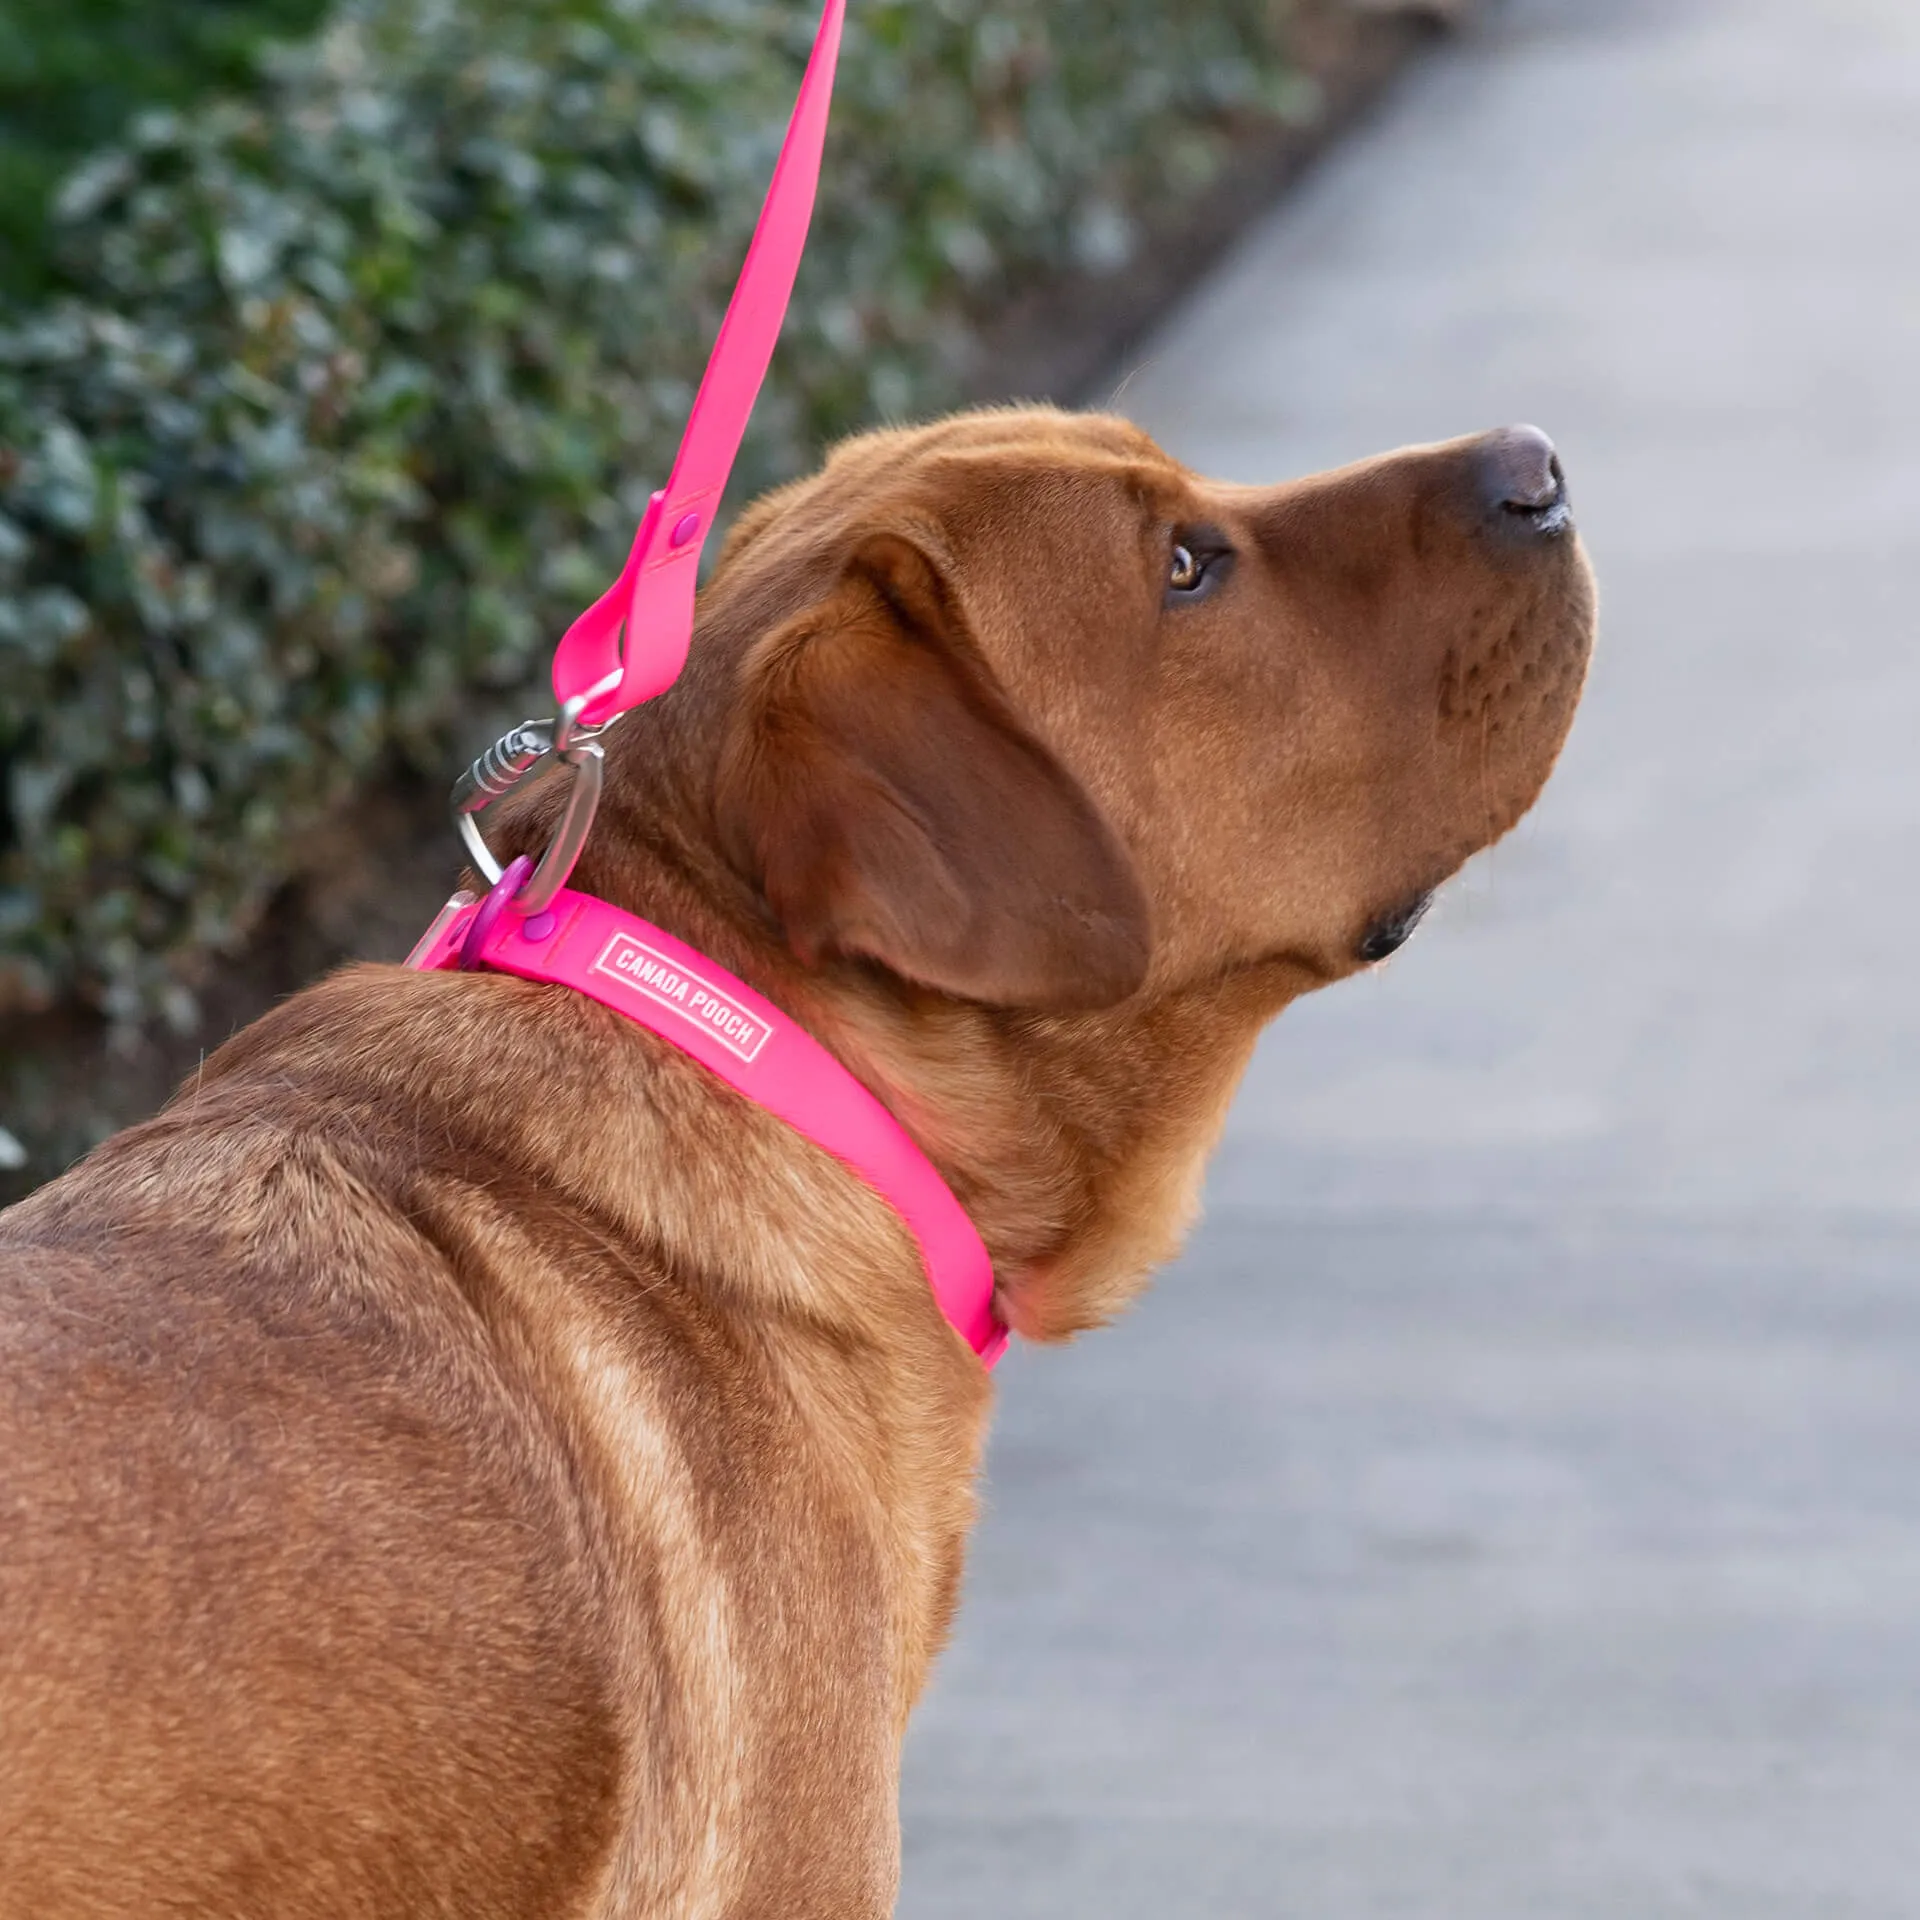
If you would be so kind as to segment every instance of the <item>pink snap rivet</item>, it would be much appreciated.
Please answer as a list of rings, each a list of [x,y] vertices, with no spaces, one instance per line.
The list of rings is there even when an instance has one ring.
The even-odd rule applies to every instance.
[[[684,515],[672,528],[669,538],[670,547],[677,549],[686,545],[700,531],[701,515],[696,511]]]
[[[557,923],[556,915],[550,910],[545,910],[530,917],[524,922],[520,930],[523,940],[537,944],[551,936]]]

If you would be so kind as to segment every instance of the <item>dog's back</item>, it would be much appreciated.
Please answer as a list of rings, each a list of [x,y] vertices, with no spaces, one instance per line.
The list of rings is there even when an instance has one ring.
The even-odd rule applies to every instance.
[[[820,1203],[869,1299],[884,1298],[859,1250],[872,1231],[920,1342],[964,1388],[957,1426],[937,1395],[901,1414],[906,1474],[934,1484],[937,1550],[898,1566],[887,1524],[917,1511],[913,1487],[888,1483],[886,1441],[822,1449],[828,1404],[859,1432],[880,1410],[850,1405],[845,1347],[760,1314],[761,1338],[725,1299],[736,1252],[719,1208],[738,1171],[700,1143],[719,1134],[753,1167],[752,1110],[666,1046],[562,995],[537,1041],[557,1085],[585,1060],[619,1086],[598,1114],[660,1218],[636,1235],[569,1197],[566,1170],[527,1146],[543,1108],[507,1097],[527,1065],[523,982],[361,967],[298,996],[223,1049],[176,1103],[0,1219],[0,1704],[0,1916],[444,1916],[886,1911],[898,1866],[890,1764],[912,1685],[889,1609],[908,1591],[937,1634],[952,1603],[984,1385],[950,1339],[882,1206],[774,1121],[757,1136],[794,1165],[758,1171],[789,1194],[789,1227]]]
[[[285,1094],[277,1112],[249,1088],[140,1128],[0,1222],[0,1346],[8,1355],[9,1391],[0,1401],[0,1909],[10,1914],[472,1914],[475,1888],[502,1914],[566,1910],[571,1878],[605,1850],[616,1766],[589,1555],[555,1435],[540,1431],[444,1254],[381,1193],[383,1141]]]

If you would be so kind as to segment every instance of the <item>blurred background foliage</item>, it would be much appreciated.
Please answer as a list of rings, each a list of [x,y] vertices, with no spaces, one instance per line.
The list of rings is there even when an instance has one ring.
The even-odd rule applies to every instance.
[[[670,457],[769,172],[815,20],[812,5],[741,0],[344,0],[295,43],[307,4],[0,0],[8,87],[34,107],[7,122],[4,195],[15,286],[0,335],[0,1014],[80,1002],[122,1024],[190,1028],[208,960],[233,949],[357,785],[399,757],[441,772],[479,743],[456,736],[475,699],[529,683],[563,625],[608,579]],[[806,465],[837,432],[952,402],[971,378],[985,315],[1038,276],[1124,268],[1143,216],[1207,190],[1237,130],[1304,112],[1284,0],[857,0],[848,31],[819,215],[783,346],[735,481],[734,501]],[[46,197],[43,183],[65,148],[132,114]]]
[[[59,178],[85,153],[118,137],[138,107],[189,102],[215,87],[244,87],[252,80],[256,53],[271,37],[304,34],[319,20],[325,0],[0,0],[0,294],[21,297],[43,290],[49,279],[47,210]]]

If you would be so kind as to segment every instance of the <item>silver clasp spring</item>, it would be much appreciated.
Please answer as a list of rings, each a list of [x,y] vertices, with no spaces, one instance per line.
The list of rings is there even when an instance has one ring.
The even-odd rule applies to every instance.
[[[598,742],[613,721],[589,729],[579,726],[580,714],[619,685],[623,671],[618,669],[564,705],[557,719],[523,722],[490,746],[456,782],[452,797],[453,818],[470,857],[490,884],[498,884],[504,870],[485,842],[477,816],[487,807],[538,775],[551,760],[564,764],[573,776],[563,812],[545,853],[514,904],[529,915],[544,910],[570,876],[595,818],[603,781],[603,750]]]

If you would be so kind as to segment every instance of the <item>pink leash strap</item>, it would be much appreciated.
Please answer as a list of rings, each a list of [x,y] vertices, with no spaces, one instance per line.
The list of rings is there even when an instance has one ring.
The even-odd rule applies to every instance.
[[[745,983],[667,932],[592,896],[561,888],[549,908],[530,916],[513,910],[512,899],[530,868],[517,860],[484,901],[456,893],[409,958],[407,966],[423,971],[478,967],[560,984],[587,995],[664,1038],[844,1163],[897,1211],[919,1246],[934,1298],[942,1314],[989,1368],[1000,1358],[1009,1336],[994,1314],[992,1263],[975,1227],[940,1175],[881,1102],[813,1037]]]
[[[806,240],[819,175],[846,0],[826,0],[806,72],[750,247],[711,355],[667,485],[652,496],[619,579],[564,633],[553,663],[553,688],[561,710],[619,672],[618,686],[579,710],[579,724],[596,727],[668,689],[684,666],[692,630],[698,561],[778,338]]]

